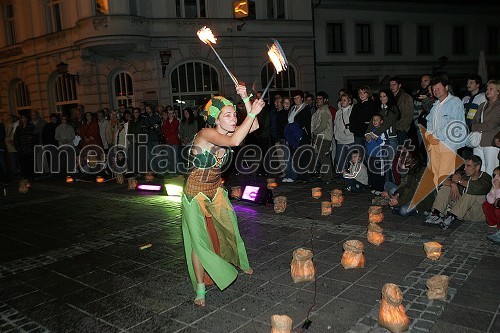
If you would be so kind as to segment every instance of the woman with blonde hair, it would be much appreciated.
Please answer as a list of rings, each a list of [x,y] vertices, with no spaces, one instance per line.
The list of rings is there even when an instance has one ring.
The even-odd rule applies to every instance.
[[[493,173],[494,168],[498,166],[498,156],[500,149],[492,145],[494,137],[500,131],[500,81],[496,80],[490,80],[487,84],[485,94],[488,102],[481,104],[473,119],[471,130],[477,132],[482,132],[479,146],[473,149],[473,154],[479,156],[483,162],[481,169],[489,174]]]

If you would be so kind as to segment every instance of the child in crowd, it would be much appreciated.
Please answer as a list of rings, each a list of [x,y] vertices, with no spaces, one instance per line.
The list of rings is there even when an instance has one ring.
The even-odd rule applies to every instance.
[[[486,217],[487,223],[490,227],[494,227],[497,228],[497,232],[486,236],[491,240],[496,243],[500,243],[500,167],[496,167],[493,171],[492,178],[492,186],[491,190],[487,195],[486,200],[482,206]]]
[[[349,167],[348,171],[344,170],[342,171],[345,183],[345,191],[351,191],[357,193],[362,192],[363,188],[368,185],[368,176],[366,166],[363,164],[358,151],[354,150],[351,155],[351,158],[349,163]]]
[[[381,147],[385,145],[385,141],[387,140],[387,136],[385,132],[378,136],[373,133],[383,124],[383,116],[379,114],[375,114],[372,118],[372,131],[365,134],[366,145],[368,160],[368,178],[373,194],[380,195],[380,192],[384,190],[385,176],[385,169],[386,165],[382,158],[382,151]]]

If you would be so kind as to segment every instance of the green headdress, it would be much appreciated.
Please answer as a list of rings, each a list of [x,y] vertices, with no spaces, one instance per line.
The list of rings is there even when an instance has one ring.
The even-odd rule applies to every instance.
[[[218,117],[223,107],[229,105],[233,106],[233,103],[225,98],[221,96],[215,96],[210,99],[210,100],[205,106],[202,113],[206,119],[206,120],[210,125],[214,125],[215,121]]]

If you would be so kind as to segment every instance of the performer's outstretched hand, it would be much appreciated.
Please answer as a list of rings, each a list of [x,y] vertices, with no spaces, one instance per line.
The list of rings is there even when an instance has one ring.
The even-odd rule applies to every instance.
[[[236,87],[236,91],[239,96],[243,99],[247,98],[248,96],[247,89],[246,91],[246,86],[242,85],[237,85]]]
[[[264,100],[260,99],[256,99],[252,104],[251,113],[257,115],[261,112],[265,105],[265,104]]]

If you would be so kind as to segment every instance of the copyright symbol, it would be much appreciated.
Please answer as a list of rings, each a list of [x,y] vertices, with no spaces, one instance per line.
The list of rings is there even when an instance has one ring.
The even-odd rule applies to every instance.
[[[449,123],[446,128],[446,136],[449,141],[456,144],[464,142],[469,132],[468,128],[465,122],[464,122],[456,120]]]

